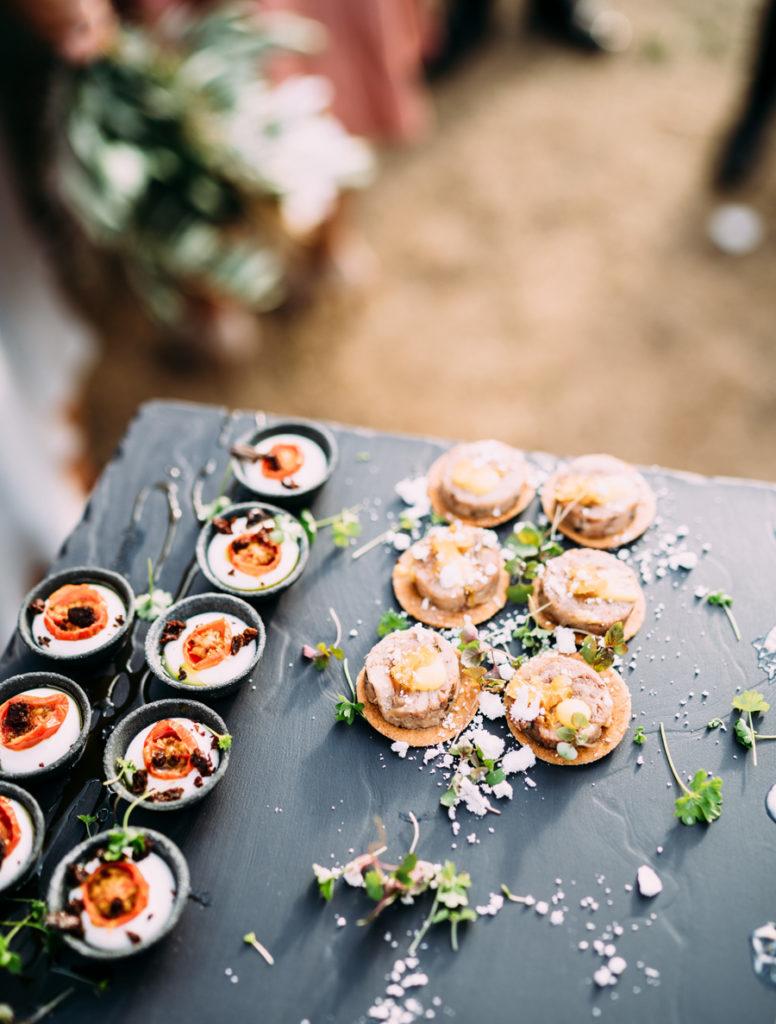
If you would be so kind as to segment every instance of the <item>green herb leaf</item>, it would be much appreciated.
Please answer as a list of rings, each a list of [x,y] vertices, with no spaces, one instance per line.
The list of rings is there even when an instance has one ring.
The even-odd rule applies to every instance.
[[[457,794],[454,787],[450,786],[446,792],[440,797],[440,804],[448,808],[454,806],[457,800]]]
[[[732,707],[737,710],[751,714],[768,712],[770,705],[761,692],[754,690],[747,690],[736,696],[732,699]]]
[[[560,742],[557,746],[557,753],[563,760],[570,761],[576,760],[578,756],[578,752],[575,747],[566,742]]]
[[[335,720],[339,722],[343,722],[349,726],[353,724],[359,716],[363,718],[364,704],[355,700],[351,700],[340,694],[335,705]]]
[[[533,592],[533,585],[529,583],[518,583],[510,585],[507,589],[507,596],[509,601],[520,606],[526,605],[530,596]]]
[[[736,739],[740,745],[748,749],[753,747],[755,739],[754,733],[750,728],[746,719],[742,717],[737,719],[734,728],[734,732]]]
[[[380,619],[376,630],[378,637],[384,637],[395,631],[408,629],[412,625],[408,617],[406,612],[397,612],[393,609],[389,609],[383,613]]]
[[[710,730],[718,729],[724,725],[723,719],[719,718],[712,718],[707,724],[706,728]]]
[[[678,797],[675,802],[675,814],[686,826],[701,822],[710,823],[720,817],[722,810],[722,779],[718,777],[709,778],[704,770],[698,770],[690,783],[689,790]]]
[[[384,887],[380,873],[375,870],[369,870],[364,877],[364,883],[367,896],[375,902],[379,902],[383,898],[384,892]]]
[[[642,746],[646,741],[646,734],[643,726],[639,724],[634,731],[633,738],[633,743]]]

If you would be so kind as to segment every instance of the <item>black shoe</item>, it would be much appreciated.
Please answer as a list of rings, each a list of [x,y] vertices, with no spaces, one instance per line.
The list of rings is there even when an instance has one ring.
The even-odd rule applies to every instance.
[[[625,16],[609,7],[600,0],[533,0],[530,9],[530,26],[558,41],[589,53],[604,53],[619,52],[627,48],[631,41],[632,33],[630,22]]]
[[[442,31],[443,37],[440,50],[425,60],[425,70],[427,78],[432,79],[437,78],[450,71],[478,47],[489,34],[492,23],[493,0],[448,0],[446,7],[447,12]]]

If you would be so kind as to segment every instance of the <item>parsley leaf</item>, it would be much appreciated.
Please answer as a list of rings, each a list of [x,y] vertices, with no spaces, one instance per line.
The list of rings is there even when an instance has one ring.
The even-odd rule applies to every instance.
[[[735,735],[739,742],[744,746],[752,749],[753,763],[757,767],[757,748],[756,744],[757,736],[754,728],[753,715],[768,712],[770,705],[761,692],[754,690],[746,690],[732,699],[732,708],[746,713],[746,720],[739,718],[735,726]]]
[[[353,725],[358,717],[363,717],[364,708],[364,704],[355,700],[350,700],[345,696],[339,693],[335,709],[335,720],[338,722],[343,722],[348,725]]]
[[[383,637],[395,631],[408,629],[412,625],[406,612],[397,612],[393,609],[389,609],[383,613],[379,621],[376,632],[378,637]]]
[[[754,744],[754,733],[744,717],[739,717],[736,722],[734,728],[735,737],[739,744],[747,749],[751,749]]]
[[[716,776],[710,778],[704,770],[697,770],[689,786],[682,780],[677,771],[670,752],[663,723],[660,722],[660,732],[666,756],[672,775],[683,792],[675,801],[675,815],[686,825],[690,826],[697,823],[711,823],[722,815],[722,779]]]

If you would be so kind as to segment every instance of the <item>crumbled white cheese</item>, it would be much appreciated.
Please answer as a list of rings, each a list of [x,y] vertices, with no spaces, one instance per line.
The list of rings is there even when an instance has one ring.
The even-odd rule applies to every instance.
[[[495,798],[500,799],[513,799],[513,786],[507,781],[505,780],[492,787],[492,792]]]
[[[475,907],[478,916],[495,916],[502,908],[504,904],[504,896],[496,893],[490,893],[489,902],[485,905]]]
[[[410,745],[404,741],[396,741],[391,744],[391,750],[396,753],[397,753],[400,758],[405,758]]]
[[[472,741],[482,752],[485,758],[491,760],[496,760],[501,757],[504,750],[505,744],[504,740],[500,737],[490,733],[484,729],[478,729],[472,732]]]
[[[572,654],[576,653],[576,641],[574,631],[567,627],[559,626],[554,630],[555,642],[557,651],[562,654]]]
[[[608,968],[613,975],[618,976],[622,974],[627,969],[627,963],[625,959],[619,956],[613,956],[608,962]]]
[[[465,777],[461,777],[459,781],[459,788],[458,793],[460,798],[464,803],[468,811],[477,816],[483,816],[488,812],[489,804],[486,797],[475,784]]]
[[[640,894],[646,898],[652,898],[659,894],[663,888],[662,882],[660,878],[651,866],[647,865],[641,865],[637,871],[637,883]]]
[[[505,709],[502,698],[499,694],[483,690],[479,696],[479,709],[486,718],[493,720],[505,716]]]
[[[616,980],[609,969],[606,965],[602,965],[594,972],[593,979],[598,987],[605,987],[611,984],[614,984]]]
[[[513,702],[510,707],[510,715],[515,722],[527,722],[532,721],[540,715],[542,710],[541,701],[541,694],[532,687],[526,684],[517,688],[513,696]]]
[[[533,767],[536,762],[536,757],[532,749],[526,745],[517,749],[511,750],[504,755],[501,761],[500,766],[507,776],[517,772],[524,772]]]

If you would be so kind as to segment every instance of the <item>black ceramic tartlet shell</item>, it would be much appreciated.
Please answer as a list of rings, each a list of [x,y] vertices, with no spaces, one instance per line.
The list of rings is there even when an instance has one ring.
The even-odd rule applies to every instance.
[[[259,600],[278,594],[293,584],[302,574],[309,558],[310,549],[307,535],[300,521],[286,509],[260,501],[251,501],[231,505],[222,511],[220,518],[242,517],[252,510],[259,510],[268,517],[282,516],[290,518],[298,528],[299,558],[295,567],[288,576],[274,585],[258,591],[248,591],[230,587],[216,576],[211,569],[208,560],[208,550],[211,539],[216,531],[212,522],[206,523],[200,532],[196,547],[196,555],[200,570],[203,574],[218,590],[242,599],[246,601]]]
[[[332,432],[322,425],[303,419],[298,420],[283,420],[252,431],[238,439],[238,443],[252,447],[275,435],[293,433],[308,438],[320,446],[326,458],[327,470],[322,479],[316,483],[305,487],[299,487],[281,494],[264,491],[247,480],[244,470],[244,461],[232,456],[232,464],[235,476],[243,488],[262,498],[293,506],[303,500],[308,501],[319,491],[332,475],[338,460],[338,448],[336,440]]]
[[[138,708],[118,723],[108,738],[103,757],[103,768],[107,780],[116,776],[116,759],[125,757],[128,746],[139,732],[151,724],[170,718],[187,718],[205,725],[222,735],[228,733],[226,724],[218,714],[204,704],[196,701],[175,698],[156,701]],[[219,750],[219,763],[213,775],[203,777],[203,786],[173,802],[161,802],[143,801],[143,808],[152,811],[176,811],[199,801],[213,789],[226,772],[230,757],[230,750]],[[137,794],[133,794],[120,782],[114,782],[111,786],[112,791],[127,802],[137,800]]]
[[[245,600],[226,593],[210,593],[191,596],[175,603],[154,621],[146,636],[145,653],[148,667],[159,681],[173,689],[194,697],[199,695],[220,696],[231,693],[250,677],[263,655],[266,641],[266,631],[261,617]],[[257,629],[256,652],[247,669],[239,675],[223,683],[202,684],[176,680],[167,673],[163,665],[160,641],[164,628],[169,621],[177,620],[184,621],[194,616],[209,612],[215,615],[230,614],[242,619],[246,625]]]
[[[45,832],[45,820],[38,802],[25,790],[9,782],[0,780],[0,795],[16,801],[26,809],[32,821],[33,831],[33,844],[28,858],[22,865],[19,873],[8,883],[4,886],[0,886],[0,895],[11,891],[22,884],[36,868],[41,856]]]
[[[89,734],[91,725],[92,711],[88,696],[79,685],[67,677],[51,672],[32,672],[14,676],[0,683],[0,706],[11,697],[28,690],[44,687],[63,691],[73,698],[81,716],[81,728],[78,738],[72,746],[58,758],[47,765],[22,773],[13,773],[5,771],[2,766],[2,756],[0,752],[0,780],[6,779],[16,782],[32,782],[45,776],[57,773],[72,765],[81,755]]]
[[[103,961],[116,961],[137,955],[161,941],[176,925],[186,904],[190,889],[190,877],[187,863],[180,849],[170,840],[159,832],[144,828],[142,832],[151,839],[153,845],[152,852],[160,856],[168,864],[176,883],[176,890],[168,920],[162,930],[151,939],[146,939],[122,949],[102,949],[89,945],[84,939],[68,933],[62,933],[62,940],[71,948],[85,958]],[[65,910],[70,890],[74,887],[68,876],[70,866],[90,860],[98,849],[107,844],[111,830],[96,834],[72,849],[57,865],[50,880],[48,892],[48,906],[50,914]]]
[[[27,646],[36,654],[58,664],[77,665],[92,664],[107,657],[122,644],[133,623],[135,611],[135,597],[133,589],[127,579],[114,571],[98,567],[80,566],[62,570],[47,577],[27,594],[22,604],[18,622],[19,633]],[[69,583],[91,583],[103,584],[117,593],[125,608],[124,623],[106,643],[93,650],[68,655],[52,652],[36,643],[32,630],[32,622],[36,614],[31,607],[34,600],[41,599],[45,601],[57,588]]]

